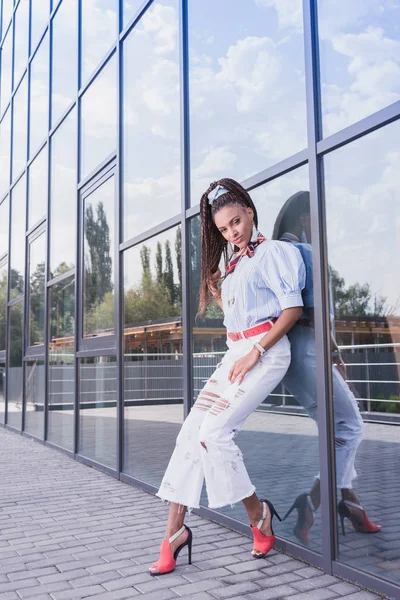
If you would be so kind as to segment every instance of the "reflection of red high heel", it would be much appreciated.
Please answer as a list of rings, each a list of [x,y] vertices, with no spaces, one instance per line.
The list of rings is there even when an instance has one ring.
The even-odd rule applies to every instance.
[[[310,495],[306,493],[303,493],[298,496],[285,516],[283,520],[285,520],[296,507],[298,514],[297,521],[293,531],[296,536],[299,540],[307,545],[310,544],[309,532],[315,520],[315,512]],[[306,517],[311,513],[311,519]]]
[[[341,500],[338,505],[339,515],[341,520],[342,532],[344,536],[345,534],[344,519],[347,518],[357,532],[368,533],[376,533],[380,531],[382,527],[381,525],[377,525],[371,522],[362,506],[348,500]],[[357,519],[357,515],[351,512],[351,506],[359,511]]]
[[[253,534],[254,542],[252,550],[260,553],[252,555],[256,558],[264,558],[274,545],[276,540],[272,526],[272,521],[274,514],[281,522],[281,519],[270,501],[261,499],[260,501],[263,506],[263,513],[261,518],[256,526],[252,526],[250,527]],[[267,536],[261,532],[261,528],[267,516],[267,503],[270,511],[271,521],[271,528],[272,536]]]
[[[154,572],[150,571],[150,575],[155,576],[166,574],[174,570],[176,565],[176,560],[183,547],[188,546],[188,563],[191,564],[192,539],[193,539],[192,532],[188,526],[183,525],[175,534],[168,539],[164,539],[161,544],[159,560],[152,565],[158,568],[158,572]],[[186,529],[188,532],[188,536],[185,542],[178,546],[173,555],[170,546],[170,544],[178,538]]]

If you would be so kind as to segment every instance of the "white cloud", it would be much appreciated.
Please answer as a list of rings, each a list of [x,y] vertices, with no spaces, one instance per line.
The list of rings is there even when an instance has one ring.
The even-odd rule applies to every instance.
[[[256,4],[262,7],[275,9],[277,13],[280,27],[285,28],[292,28],[300,32],[303,30],[303,21],[302,0],[255,0]]]

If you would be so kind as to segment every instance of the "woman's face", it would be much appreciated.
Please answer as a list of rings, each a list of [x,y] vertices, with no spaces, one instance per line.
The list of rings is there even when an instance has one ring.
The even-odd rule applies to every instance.
[[[227,241],[235,245],[240,249],[245,248],[250,241],[252,233],[253,217],[254,214],[252,208],[246,208],[239,204],[234,204],[232,203],[225,206],[218,211],[214,216],[214,223],[220,232]]]

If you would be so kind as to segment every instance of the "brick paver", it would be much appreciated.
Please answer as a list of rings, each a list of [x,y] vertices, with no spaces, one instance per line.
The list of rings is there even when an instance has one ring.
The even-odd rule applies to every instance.
[[[194,535],[193,565],[185,564],[187,554],[183,551],[174,574],[151,578],[146,568],[156,559],[168,508],[153,496],[73,460],[62,453],[0,428],[0,471],[2,475],[0,493],[0,600],[20,600],[26,598],[34,600],[78,600],[88,598],[96,600],[124,600],[132,597],[147,600],[172,600],[180,597],[189,600],[280,600],[320,600],[343,597],[348,600],[372,600],[378,596],[326,574],[297,560],[274,551],[265,560],[255,560],[250,557],[251,539],[192,514],[188,519]]]

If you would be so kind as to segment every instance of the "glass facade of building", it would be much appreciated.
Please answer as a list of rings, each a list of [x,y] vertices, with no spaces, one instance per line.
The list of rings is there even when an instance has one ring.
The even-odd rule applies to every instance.
[[[292,376],[285,379],[250,417],[237,438],[254,484],[285,514],[297,496],[310,490],[318,508],[308,539],[299,535],[295,512],[275,528],[281,548],[331,572],[392,596],[400,593],[398,542],[400,460],[400,286],[398,276],[400,249],[400,211],[397,197],[400,160],[400,4],[373,1],[343,4],[333,0],[249,0],[245,2],[178,0],[1,0],[0,143],[0,423],[60,449],[123,480],[154,491],[159,485],[182,421],[226,349],[221,309],[211,304],[203,319],[196,318],[201,265],[199,199],[212,180],[234,177],[250,191],[259,212],[260,230],[269,238],[279,239],[284,232],[297,236],[308,252],[308,271],[313,283],[309,296],[311,316],[299,339],[292,338]],[[380,532],[366,536],[343,517],[342,486],[337,483],[352,442],[357,443],[355,492]],[[241,504],[211,512],[204,493],[201,512],[245,532],[248,520]],[[353,398],[358,403],[363,423],[348,427]],[[296,219],[283,216],[302,204]]]

